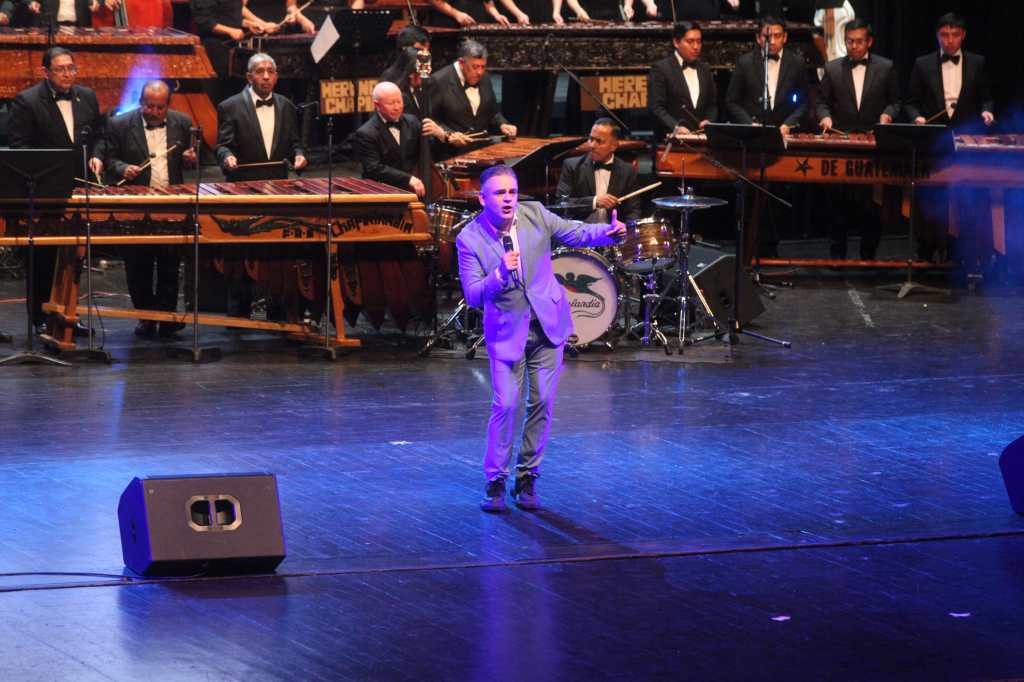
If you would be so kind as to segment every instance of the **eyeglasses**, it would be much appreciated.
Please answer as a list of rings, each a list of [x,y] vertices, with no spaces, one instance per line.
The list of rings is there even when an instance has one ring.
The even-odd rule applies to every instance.
[[[67,65],[50,67],[46,70],[60,75],[73,74],[77,73],[77,66],[72,64],[73,65]]]

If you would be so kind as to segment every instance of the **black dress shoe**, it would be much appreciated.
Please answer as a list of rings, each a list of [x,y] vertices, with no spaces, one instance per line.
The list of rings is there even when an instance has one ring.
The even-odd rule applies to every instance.
[[[76,337],[83,337],[87,338],[90,334],[89,328],[85,326],[80,323],[75,323],[73,327],[73,335]]]
[[[541,509],[540,499],[535,490],[536,477],[532,476],[525,476],[517,478],[512,494],[516,501],[517,506],[524,511],[536,511]]]
[[[497,479],[487,483],[485,490],[485,497],[480,503],[480,508],[484,511],[490,513],[498,513],[505,512],[507,508],[505,500],[505,483],[504,479]]]
[[[135,335],[142,338],[151,338],[155,336],[157,332],[157,322],[150,320],[140,320],[137,324],[134,331]]]
[[[159,323],[159,331],[158,333],[161,338],[169,338],[174,337],[177,332],[185,328],[186,324],[179,322],[171,322],[163,321]]]

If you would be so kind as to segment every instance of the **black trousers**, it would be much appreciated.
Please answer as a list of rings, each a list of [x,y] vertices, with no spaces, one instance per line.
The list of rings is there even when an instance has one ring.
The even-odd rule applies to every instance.
[[[49,301],[52,288],[57,257],[57,247],[44,247],[36,246],[34,250],[32,280],[28,281],[28,265],[29,249],[25,248],[23,252],[25,263],[26,289],[26,304],[28,313],[31,317],[34,325],[45,323],[46,317],[42,309],[43,304]],[[28,296],[30,290],[32,294],[31,301]]]
[[[179,275],[180,253],[178,247],[165,245],[131,246],[122,248],[122,255],[125,265],[127,285],[133,305],[136,309],[169,311],[176,311],[179,291]]]

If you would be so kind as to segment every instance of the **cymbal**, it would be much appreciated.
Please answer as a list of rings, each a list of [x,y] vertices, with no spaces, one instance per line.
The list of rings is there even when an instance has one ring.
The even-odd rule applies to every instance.
[[[678,211],[692,211],[725,205],[729,202],[719,198],[691,195],[683,195],[679,196],[674,196],[655,198],[653,202],[656,206],[662,209]]]

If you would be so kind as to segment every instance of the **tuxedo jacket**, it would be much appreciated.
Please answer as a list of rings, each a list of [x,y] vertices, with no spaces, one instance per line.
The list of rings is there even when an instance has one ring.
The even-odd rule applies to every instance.
[[[17,94],[11,106],[8,128],[9,147],[14,148],[41,148],[48,149],[69,148],[80,149],[84,141],[91,157],[97,140],[101,138],[103,120],[100,115],[98,102],[94,91],[84,86],[74,85],[71,90],[75,138],[70,137],[48,82],[43,81]],[[89,132],[84,138],[83,132]]]
[[[835,128],[845,131],[856,130],[870,130],[877,123],[880,116],[885,113],[897,119],[901,109],[900,94],[896,71],[891,60],[872,54],[869,59],[865,76],[860,109],[856,107],[856,99],[852,74],[848,58],[844,57],[830,61],[826,65],[820,88],[821,95],[816,112],[818,121],[826,117],[831,117]]]
[[[555,196],[562,200],[568,198],[588,200],[592,203],[596,195],[596,183],[594,165],[588,154],[566,159],[563,163],[560,177]],[[615,156],[607,192],[615,196],[621,197],[637,189],[637,174],[631,163]],[[639,219],[641,212],[639,197],[634,197],[621,204],[618,210],[618,218],[622,221]],[[593,214],[586,222],[593,222]]]
[[[368,121],[353,133],[350,142],[353,152],[362,164],[363,177],[395,186],[404,190],[409,191],[408,181],[416,169],[419,158],[419,150],[421,127],[419,120],[411,114],[403,114],[399,120],[400,144],[396,144],[393,136],[380,115],[375,112]]]
[[[216,157],[229,181],[287,178],[287,169],[285,165],[237,170],[233,172],[224,169],[224,160],[234,154],[239,164],[258,163],[289,160],[293,161],[295,156],[303,154],[299,137],[299,132],[295,107],[289,99],[276,93],[272,95],[274,100],[275,124],[271,153],[267,155],[250,90],[248,86],[239,93],[218,104],[218,132],[216,144]]]
[[[115,182],[124,178],[124,172],[128,165],[142,165],[151,159],[145,132],[145,123],[140,110],[134,110],[111,118],[106,127],[105,134],[97,153],[103,159],[105,168]],[[166,119],[167,148],[177,145],[166,156],[168,168],[168,178],[171,185],[184,183],[182,156],[190,146],[192,121],[186,114],[168,109]],[[130,184],[149,186],[151,178],[151,170],[147,166]]]
[[[762,121],[763,109],[761,102],[764,89],[764,61],[759,48],[741,56],[731,77],[726,97],[726,106],[730,120],[737,123],[750,124],[756,121],[769,125],[799,125],[807,111],[808,83],[807,70],[803,60],[792,50],[784,49],[780,60],[778,80],[772,108],[768,113],[767,119]]]
[[[537,202],[520,202],[516,210],[521,269],[523,274],[522,287],[516,287],[512,277],[502,282],[495,273],[504,254],[501,241],[495,237],[490,226],[478,216],[459,233],[457,240],[460,279],[467,305],[484,309],[484,335],[489,357],[493,360],[513,362],[524,356],[532,316],[536,317],[549,341],[556,346],[564,344],[573,329],[570,308],[564,289],[554,276],[551,260],[552,242],[572,247],[600,246],[611,245],[614,239],[605,235],[610,226],[603,224],[588,225],[578,221],[569,221],[554,215]]]
[[[711,69],[705,62],[699,60],[696,65],[700,90],[699,98],[695,104],[691,102],[690,92],[681,68],[674,52],[653,64],[648,74],[648,103],[649,109],[656,119],[656,128],[659,136],[670,132],[678,125],[682,125],[692,130],[696,128],[698,122],[706,119],[714,122],[718,120],[717,90]],[[693,114],[696,119],[688,115],[684,115],[684,109]]]
[[[486,131],[497,132],[499,126],[508,122],[500,111],[489,77],[485,74],[479,83],[480,97],[480,105],[474,117],[467,96],[453,65],[449,65],[432,75],[433,89],[431,96],[431,105],[433,120],[449,132],[469,132]]]
[[[29,0],[20,0],[20,4],[23,5],[22,10],[29,26],[48,26],[51,19],[56,25],[60,0],[39,0],[41,8],[39,14],[35,14],[28,11]],[[76,26],[87,27],[92,26],[92,20],[90,6],[90,0],[75,0],[76,20]]]
[[[962,86],[952,120],[945,113],[933,122],[950,124],[959,128],[975,126],[980,129],[984,127],[980,119],[981,111],[994,112],[994,104],[990,85],[985,69],[984,57],[974,53],[963,51],[961,64],[962,70]],[[935,51],[918,58],[912,70],[908,97],[905,106],[905,112],[910,122],[919,116],[928,119],[946,108],[939,51]]]

